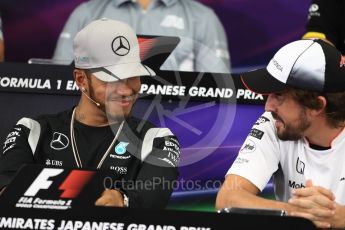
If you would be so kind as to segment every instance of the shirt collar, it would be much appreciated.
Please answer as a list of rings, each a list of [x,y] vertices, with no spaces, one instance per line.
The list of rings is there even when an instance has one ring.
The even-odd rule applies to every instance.
[[[159,0],[162,2],[167,6],[170,6],[176,3],[177,2],[179,1],[177,0]]]
[[[178,1],[180,0],[158,0],[160,1],[167,6],[170,6],[174,4]],[[133,2],[133,0],[115,0],[116,7],[117,6],[119,6],[123,4],[124,3],[129,2]]]
[[[124,3],[133,1],[131,0],[115,0],[114,3],[117,7],[123,4]]]

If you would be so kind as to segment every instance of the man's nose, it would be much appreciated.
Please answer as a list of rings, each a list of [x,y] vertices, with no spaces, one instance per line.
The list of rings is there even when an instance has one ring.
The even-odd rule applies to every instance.
[[[118,90],[120,93],[124,93],[131,92],[132,90],[132,89],[129,85],[128,83],[127,85],[127,81],[123,81],[121,82],[120,83],[118,89]]]
[[[128,95],[132,94],[132,90],[133,91],[129,84],[128,84],[126,80],[120,80],[122,81],[118,81],[114,87],[114,88],[116,91],[116,93],[124,95]]]
[[[266,101],[265,106],[265,111],[275,111],[278,105],[278,103],[277,99],[272,95],[274,94],[269,94]]]

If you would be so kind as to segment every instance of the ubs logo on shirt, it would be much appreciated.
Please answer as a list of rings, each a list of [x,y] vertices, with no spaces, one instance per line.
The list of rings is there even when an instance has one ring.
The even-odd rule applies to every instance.
[[[49,166],[63,166],[63,161],[54,160],[48,159],[46,159],[46,165]]]
[[[55,150],[62,150],[68,147],[69,143],[69,141],[68,137],[64,134],[58,132],[54,132],[53,134],[52,141],[50,143],[50,147]]]

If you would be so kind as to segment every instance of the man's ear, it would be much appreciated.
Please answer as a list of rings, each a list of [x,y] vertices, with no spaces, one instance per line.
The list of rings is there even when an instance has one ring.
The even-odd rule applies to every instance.
[[[319,96],[317,97],[318,103],[318,107],[317,109],[313,109],[312,112],[313,115],[318,115],[324,112],[327,104],[327,101],[325,97],[323,96]]]
[[[83,88],[87,88],[87,77],[84,71],[79,69],[74,69],[73,73],[74,77],[74,79],[77,85],[80,89]]]

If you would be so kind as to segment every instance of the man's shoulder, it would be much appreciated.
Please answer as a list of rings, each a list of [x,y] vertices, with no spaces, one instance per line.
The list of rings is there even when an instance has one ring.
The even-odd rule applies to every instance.
[[[158,127],[151,122],[147,120],[141,119],[133,116],[128,119],[127,118],[127,123],[129,127],[133,130],[135,130],[139,133],[145,135],[145,134],[148,130],[152,128],[154,128]]]
[[[80,4],[83,4],[88,7],[96,7],[101,5],[105,5],[112,4],[110,3],[114,1],[108,0],[91,0],[87,1]]]
[[[132,131],[135,131],[139,137],[143,138],[147,135],[151,135],[152,133],[157,134],[168,136],[174,136],[174,135],[169,128],[159,127],[152,123],[152,122],[134,117],[131,117],[131,118],[127,120],[128,125]]]
[[[274,121],[274,118],[273,118],[271,113],[269,112],[265,112],[255,121],[254,126],[271,126],[271,128]]]
[[[34,119],[39,122],[58,122],[69,123],[71,118],[72,110],[65,110],[57,113],[47,114],[45,114],[41,115]]]
[[[75,10],[81,12],[85,13],[85,11],[92,14],[93,13],[98,9],[101,8],[106,9],[104,8],[108,6],[106,5],[110,5],[111,1],[107,0],[88,0],[90,1],[83,2],[79,4]]]
[[[7,138],[12,136],[10,135],[15,135],[17,132],[17,136],[21,136],[20,132],[21,133],[27,133],[25,134],[31,138],[37,138],[43,133],[45,135],[53,130],[58,127],[60,128],[63,127],[68,130],[67,124],[68,125],[69,125],[70,115],[71,111],[65,111],[55,114],[50,114],[42,115],[35,117],[23,117],[17,121],[17,122],[12,129],[7,137]]]
[[[30,129],[34,128],[39,126],[40,128],[49,127],[59,126],[63,125],[64,126],[69,124],[70,122],[71,115],[72,111],[70,110],[65,110],[67,111],[63,111],[53,114],[45,114],[34,117],[24,117],[19,120],[18,119],[17,125],[21,125],[25,126]]]
[[[323,0],[312,0],[310,6],[311,7],[313,8],[318,7],[316,8],[332,9],[334,7],[340,7],[344,5],[344,1],[342,0],[335,0],[331,1]],[[310,9],[308,10],[312,10],[314,9]]]

